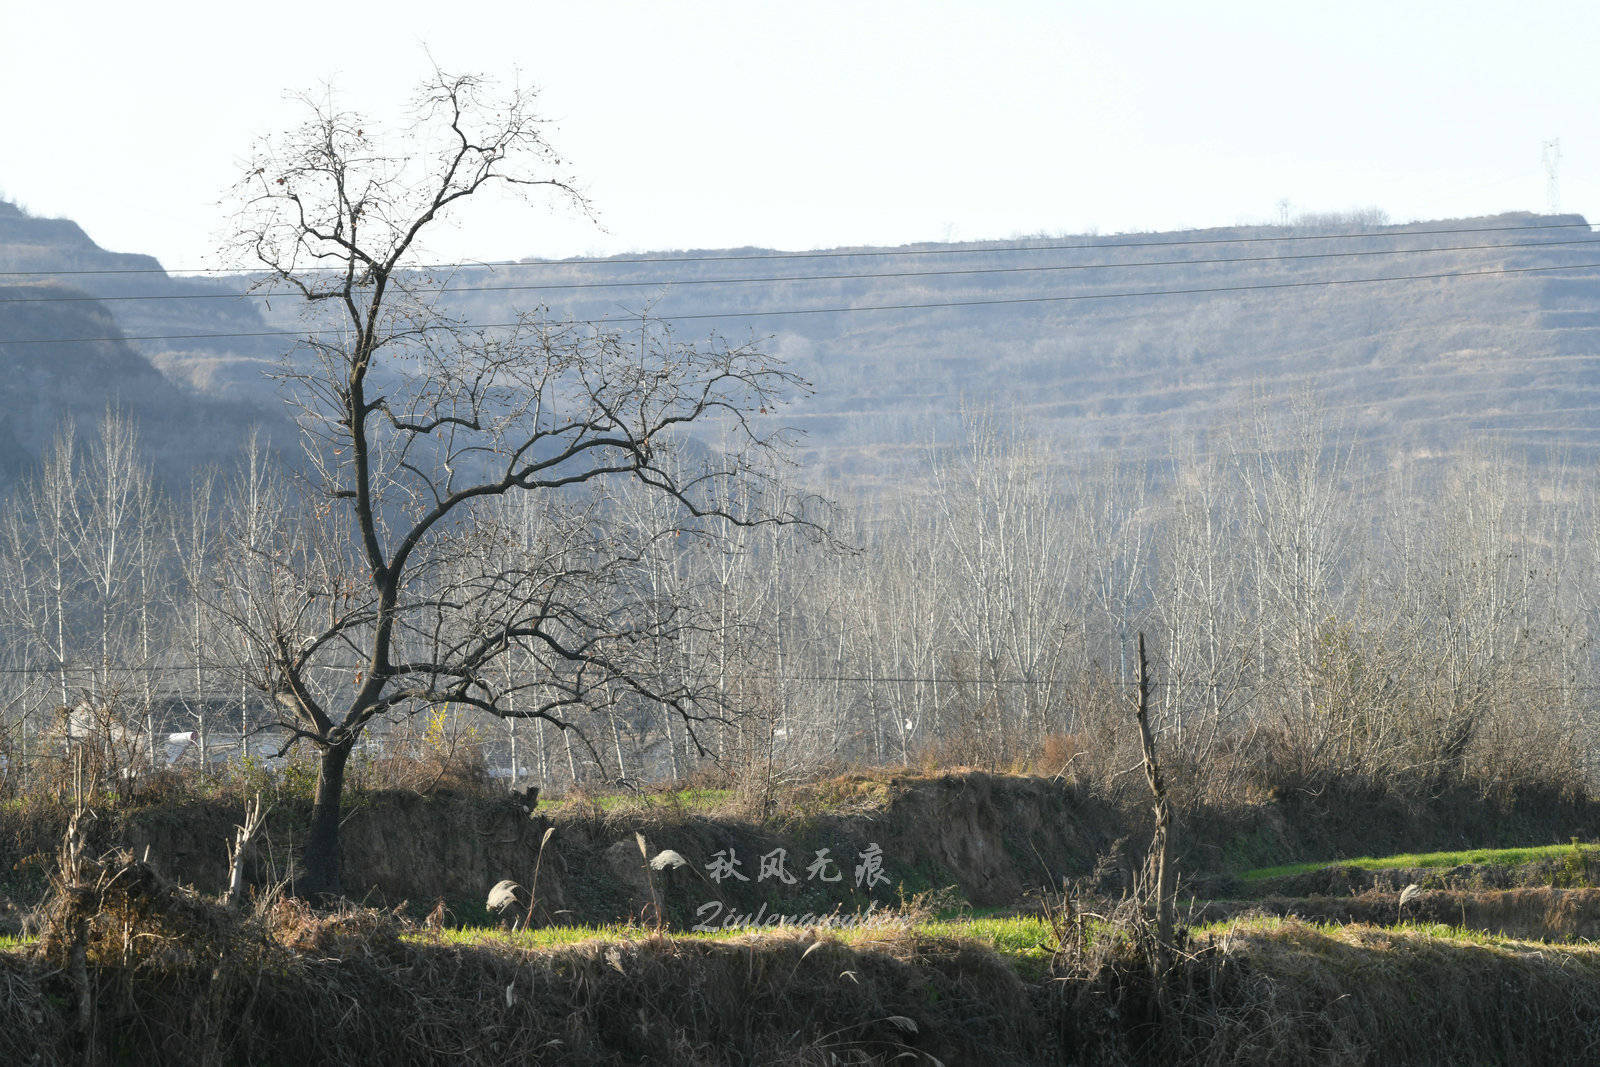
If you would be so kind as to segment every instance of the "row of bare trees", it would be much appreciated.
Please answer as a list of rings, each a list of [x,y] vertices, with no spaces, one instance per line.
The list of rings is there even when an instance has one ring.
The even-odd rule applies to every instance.
[[[552,712],[479,730],[497,764],[547,782],[683,777],[709,754],[796,775],[824,762],[912,762],[930,751],[975,764],[1024,759],[1051,735],[1092,733],[1096,705],[1129,682],[1129,637],[1143,628],[1161,644],[1156,724],[1165,742],[1220,774],[1255,742],[1304,768],[1451,776],[1493,765],[1496,774],[1527,777],[1578,755],[1593,697],[1594,586],[1600,555],[1594,481],[1560,463],[1532,464],[1489,452],[1445,470],[1373,464],[1308,411],[1275,426],[1262,416],[1154,471],[1105,463],[1076,469],[1014,425],[974,416],[965,440],[931,450],[902,493],[856,504],[836,533],[856,551],[824,551],[786,526],[750,525],[713,540],[642,488],[505,498],[475,512],[439,560],[441,586],[473,594],[409,625],[431,642],[458,641],[512,597],[590,613],[574,623],[638,684],[585,675],[534,642],[520,644],[495,667],[509,708]],[[277,682],[259,651],[314,609],[336,621],[354,590],[308,591],[337,581],[334,517],[310,513],[261,448],[246,448],[238,468],[168,496],[156,489],[128,418],[112,412],[87,435],[65,427],[36,477],[14,493],[3,528],[6,753],[13,772],[71,732],[57,708],[118,706],[148,762],[169,730],[240,732],[233,704],[256,726]],[[362,658],[332,656],[312,685],[347,686]],[[639,689],[678,695],[687,716]],[[326,535],[284,539],[283,529],[303,526]]]
[[[1005,763],[1036,752],[1049,734],[1094,734],[1111,692],[1127,692],[1132,634],[1160,635],[1157,728],[1183,758],[1215,778],[1244,774],[1264,749],[1284,768],[1307,775],[1386,774],[1439,783],[1482,774],[1501,781],[1579,778],[1585,772],[1594,683],[1595,479],[1558,462],[1533,463],[1491,450],[1445,465],[1360,453],[1313,409],[1271,415],[1264,409],[1161,464],[1079,466],[993,417],[970,419],[967,440],[932,452],[923,488],[874,505],[878,516],[860,528],[866,552],[815,568],[810,585],[784,594],[812,644],[789,649],[791,663],[804,651],[814,672],[853,680],[847,688],[816,687],[804,705],[828,724],[826,757],[910,760],[917,748],[946,750],[971,762]],[[807,573],[799,559],[783,571]]]
[[[208,473],[176,495],[157,485],[131,418],[113,409],[85,433],[70,422],[61,427],[36,475],[12,491],[0,536],[0,627],[6,715],[0,746],[9,778],[16,779],[35,761],[62,755],[75,734],[99,734],[127,751],[128,775],[159,764],[170,731],[191,732],[202,757],[215,727],[243,730],[236,714],[228,724],[212,721],[226,702],[247,716],[251,700],[235,667],[240,644],[217,625],[210,590],[220,580],[215,568],[223,511],[232,519],[247,515],[248,493],[265,482],[265,454],[252,444],[240,478],[220,488],[217,476]]]

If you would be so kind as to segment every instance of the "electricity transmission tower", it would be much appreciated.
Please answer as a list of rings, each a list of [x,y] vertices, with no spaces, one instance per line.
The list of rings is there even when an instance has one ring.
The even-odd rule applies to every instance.
[[[1560,208],[1559,167],[1561,159],[1561,148],[1559,138],[1542,142],[1542,156],[1547,179],[1546,185],[1547,209],[1550,214],[1559,214]]]

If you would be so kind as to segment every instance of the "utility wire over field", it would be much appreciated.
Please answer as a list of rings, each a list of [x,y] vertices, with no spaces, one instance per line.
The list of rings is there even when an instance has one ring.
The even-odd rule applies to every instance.
[[[657,279],[459,286],[423,284],[410,287],[408,291],[415,294],[612,289],[624,287],[671,287],[685,285],[726,285],[855,280],[873,280],[1047,273],[1051,272],[1276,263],[1382,256],[1547,248],[1600,244],[1600,238],[1586,238],[1563,241],[1442,246],[1404,249],[1342,251],[1262,256],[974,268],[708,278]],[[84,295],[60,295],[0,298],[0,304],[99,301],[171,301],[255,299],[291,297],[304,299],[294,291],[254,289],[248,292],[184,294],[172,293],[100,296]],[[975,249],[971,252],[1006,251],[1002,249]]]
[[[622,265],[646,263],[694,263],[1004,253],[1020,253],[1138,248],[1205,247],[1220,245],[1369,239],[1448,235],[1464,233],[1508,233],[1581,228],[1593,230],[1586,220],[1528,225],[1426,229],[1390,229],[1334,234],[1303,234],[1179,240],[1125,240],[1115,237],[1083,243],[1000,243],[970,247],[911,248],[789,252],[767,252],[744,254],[623,256],[548,260],[464,261],[418,264],[404,269],[416,271],[498,268],[527,268]],[[237,276],[245,272],[235,268],[172,268],[152,267],[61,270],[0,271],[0,277],[93,275],[110,274],[218,275]],[[308,266],[300,270],[338,272],[344,268]]]
[[[1575,264],[1504,268],[1364,278],[1329,279],[1166,289],[886,304],[881,305],[722,311],[680,314],[664,313],[651,316],[657,321],[669,322],[937,309],[964,307],[1019,305],[1156,297],[1206,295],[1500,276],[1583,270],[1600,270],[1600,262]],[[336,329],[308,329],[179,334],[51,338],[0,338],[0,344],[40,344],[133,341],[207,340],[236,338],[334,336],[341,332]],[[544,321],[548,327],[635,324],[641,320],[638,314]],[[410,327],[405,332],[413,335],[431,330],[510,329],[524,325],[517,322],[468,323]]]

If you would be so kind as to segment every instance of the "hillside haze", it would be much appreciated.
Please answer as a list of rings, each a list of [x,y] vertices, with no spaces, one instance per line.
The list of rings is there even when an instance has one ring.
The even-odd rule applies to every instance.
[[[161,475],[182,483],[198,465],[225,462],[236,453],[244,427],[257,424],[282,432],[281,418],[259,371],[268,364],[260,341],[139,341],[149,335],[258,332],[266,328],[252,305],[219,283],[170,277],[148,256],[113,253],[100,248],[74,222],[38,218],[0,200],[0,368],[0,479],[8,483],[36,465],[66,418],[83,431],[112,407],[136,417],[148,452]],[[223,364],[240,377],[226,383],[210,370]]]
[[[1555,452],[1586,460],[1600,454],[1600,248],[1582,216],[1517,214],[1387,225],[1361,212],[1288,226],[834,250],[791,258],[764,249],[650,254],[593,262],[545,262],[456,272],[448,280],[450,309],[472,322],[504,322],[541,301],[557,319],[629,319],[647,308],[689,339],[715,331],[735,341],[756,335],[818,387],[792,414],[808,435],[804,458],[831,476],[862,487],[895,482],[928,444],[952,434],[962,408],[993,408],[1072,454],[1160,458],[1178,438],[1205,437],[1256,405],[1310,396],[1365,447],[1440,460],[1487,440],[1540,459]],[[800,312],[741,318],[741,312]]]
[[[613,320],[622,331],[644,311],[671,321],[680,338],[759,339],[817,387],[788,414],[807,433],[800,456],[817,475],[870,491],[897,483],[930,443],[953,435],[963,408],[992,408],[1074,456],[1160,457],[1182,438],[1203,438],[1254,405],[1311,395],[1366,447],[1443,460],[1488,438],[1537,458],[1556,453],[1587,461],[1600,456],[1600,248],[1582,216],[1516,214],[1387,225],[1364,213],[1304,220],[1297,225],[785,253],[757,249],[654,253],[589,261],[530,261],[417,276],[416,281],[447,289],[440,306],[471,323],[504,323],[541,304],[556,320]],[[207,428],[160,442],[168,466],[211,457],[228,422],[280,420],[277,393],[262,374],[293,346],[291,336],[144,340],[178,334],[261,334],[302,328],[299,302],[242,295],[252,278],[174,279],[150,259],[102,251],[70,221],[37,219],[0,203],[0,271],[142,271],[0,277],[9,290],[90,296],[96,301],[0,305],[0,336],[13,340],[124,335],[128,342],[7,344],[11,392],[36,398],[32,416],[10,420],[17,444],[35,455],[52,417],[91,409],[115,394],[149,421],[190,404]]]
[[[902,310],[686,320],[681,332],[772,333],[772,346],[819,386],[796,420],[809,431],[813,458],[848,481],[874,482],[894,468],[893,459],[944,435],[962,405],[997,408],[1071,452],[1161,455],[1176,437],[1207,433],[1258,402],[1312,395],[1364,443],[1444,456],[1487,436],[1536,455],[1555,449],[1592,456],[1600,442],[1600,251],[1582,217],[1509,215],[1375,228],[1357,219],[1348,223],[1022,241],[1007,244],[914,246],[882,256],[641,264],[550,265],[491,276],[556,282],[672,278],[676,287],[585,291],[582,300],[548,290],[556,314],[578,319],[654,302],[654,312],[667,317],[744,310],[947,304]],[[461,295],[472,318],[500,322],[512,309],[507,293]],[[707,278],[794,277],[872,272],[877,278],[687,284]],[[1480,272],[1486,276],[1331,285],[1345,280]]]

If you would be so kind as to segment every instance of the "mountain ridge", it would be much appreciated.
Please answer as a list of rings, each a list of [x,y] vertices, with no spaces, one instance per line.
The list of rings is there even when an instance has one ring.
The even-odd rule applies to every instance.
[[[506,322],[541,303],[551,318],[581,322],[651,312],[676,323],[680,337],[756,338],[818,386],[787,413],[807,435],[799,454],[817,477],[871,491],[894,487],[930,444],[954,439],[965,408],[1006,412],[1067,454],[1160,458],[1185,437],[1205,440],[1253,405],[1313,394],[1366,446],[1447,460],[1477,439],[1492,438],[1530,455],[1556,450],[1586,460],[1600,458],[1600,243],[1581,216],[1519,213],[1390,225],[1366,213],[1287,226],[1234,226],[1200,230],[777,253],[762,249],[704,250],[454,268],[441,309],[470,323]],[[244,295],[254,277],[170,278],[155,265],[148,274],[71,276],[126,335],[297,332],[304,324],[296,301]],[[275,417],[277,393],[261,374],[294,345],[286,336],[127,342],[185,395],[233,402],[263,419]],[[0,269],[80,269],[153,259],[102,251],[72,222],[32,220],[0,214]],[[440,286],[443,275],[418,272],[410,280]],[[180,299],[114,300],[132,294]],[[792,312],[747,319],[745,312]],[[825,310],[882,306],[899,310]]]
[[[241,424],[274,422],[270,409],[195,387],[186,374],[166,374],[155,358],[125,335],[147,329],[170,333],[209,320],[231,327],[241,324],[263,325],[245,300],[206,301],[240,306],[219,316],[183,307],[181,301],[121,301],[117,297],[187,295],[197,292],[188,280],[168,277],[153,256],[105,251],[71,220],[38,218],[0,200],[0,396],[0,482],[12,482],[35,469],[61,425],[68,420],[84,431],[113,407],[136,416],[155,470],[179,485],[199,466],[226,461],[238,448],[236,436]],[[201,292],[231,292],[207,281]],[[169,362],[184,362],[165,351]],[[197,349],[189,357],[210,355]]]

